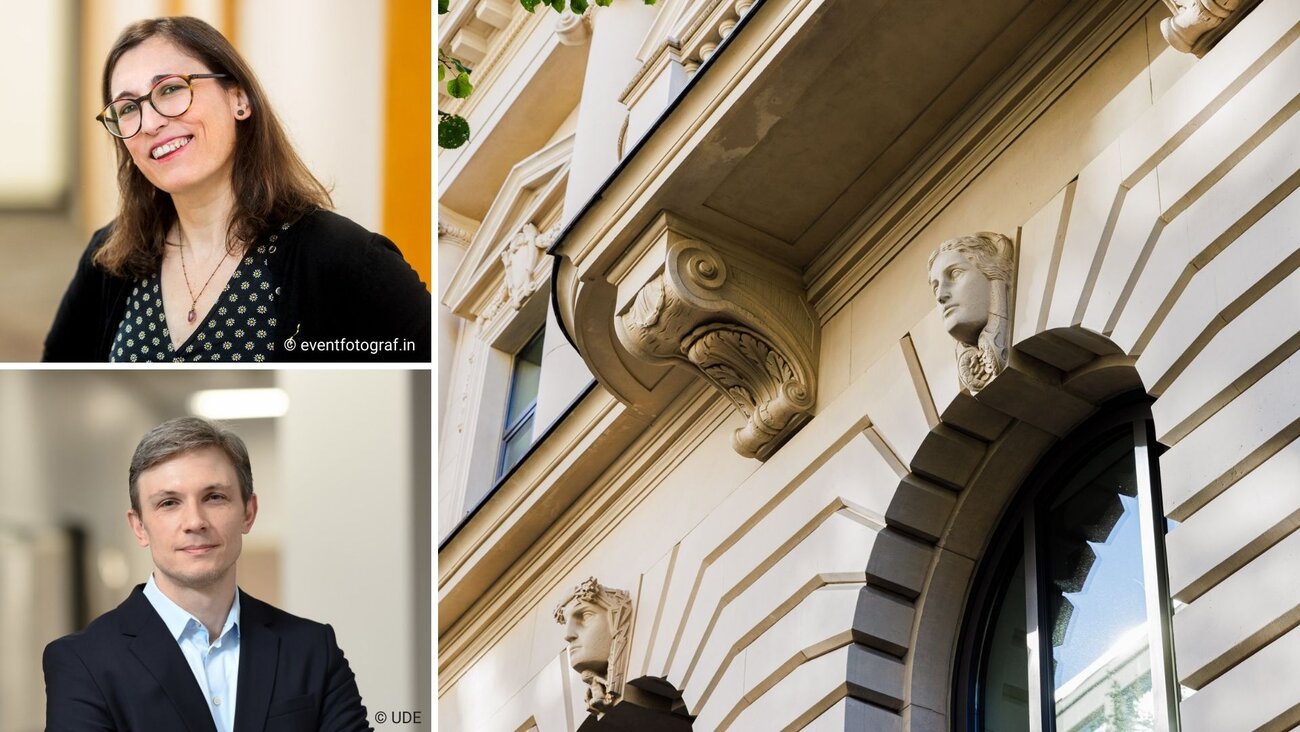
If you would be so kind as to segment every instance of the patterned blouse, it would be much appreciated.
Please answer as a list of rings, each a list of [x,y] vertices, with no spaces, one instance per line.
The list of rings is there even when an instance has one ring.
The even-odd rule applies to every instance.
[[[139,281],[133,288],[124,317],[119,325],[110,356],[111,362],[261,362],[274,357],[275,347],[272,336],[276,322],[276,301],[281,289],[270,281],[270,258],[276,253],[274,244],[265,244],[247,252],[215,303],[203,317],[200,325],[180,347],[173,346],[165,316],[158,273]]]

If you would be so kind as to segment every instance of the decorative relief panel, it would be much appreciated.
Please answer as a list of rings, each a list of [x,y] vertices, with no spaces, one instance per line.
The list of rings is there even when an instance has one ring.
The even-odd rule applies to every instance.
[[[815,359],[819,328],[793,272],[781,271],[766,262],[754,262],[751,254],[732,247],[706,243],[696,235],[666,229],[662,265],[616,317],[615,330],[622,345],[638,358],[655,363],[686,363],[732,401],[748,423],[733,434],[733,448],[746,457],[766,459],[810,418],[816,395]]]
[[[632,624],[632,608],[630,594],[626,591],[603,586],[592,576],[580,583],[556,608],[554,614],[557,623],[564,626],[572,668],[579,673],[587,687],[585,698],[588,711],[600,716],[609,712],[622,698],[629,650],[629,637]]]
[[[519,310],[525,301],[540,285],[537,270],[545,251],[554,240],[559,230],[559,225],[544,233],[539,233],[537,228],[531,223],[526,223],[521,230],[513,235],[500,254],[504,270],[506,302],[515,310]]]
[[[993,232],[980,232],[944,241],[928,260],[929,282],[943,315],[944,327],[956,342],[956,353],[960,384],[974,396],[1005,369],[1008,359],[1010,299],[1010,288],[1013,270],[1013,244],[1007,236]]]
[[[1168,43],[1176,50],[1201,56],[1207,51],[1210,33],[1223,24],[1244,6],[1248,4],[1245,0],[1165,0],[1174,16],[1161,21],[1161,31]]]

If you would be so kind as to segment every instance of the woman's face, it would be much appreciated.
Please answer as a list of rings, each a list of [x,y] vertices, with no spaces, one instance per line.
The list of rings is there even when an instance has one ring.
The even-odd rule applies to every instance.
[[[229,88],[216,78],[192,81],[192,104],[184,114],[171,118],[160,115],[149,102],[142,103],[140,132],[124,142],[133,162],[154,186],[173,195],[209,197],[222,194],[230,185],[236,136],[237,113],[242,109],[243,120],[251,114],[245,94],[239,88]],[[162,77],[212,72],[200,62],[169,41],[154,36],[122,55],[111,74],[110,91],[114,98],[146,95]],[[164,154],[168,146],[182,145]]]
[[[973,345],[977,343],[980,333],[987,324],[991,301],[991,282],[959,252],[950,250],[938,254],[931,265],[929,280],[936,299],[941,307],[944,326],[953,337],[962,342]]]

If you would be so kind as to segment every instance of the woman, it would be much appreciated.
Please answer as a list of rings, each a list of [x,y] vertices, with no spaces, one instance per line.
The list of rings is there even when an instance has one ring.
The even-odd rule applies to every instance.
[[[97,118],[116,140],[121,203],[116,219],[94,235],[65,295],[45,344],[44,361],[213,361],[222,363],[297,360],[352,361],[429,361],[431,338],[431,295],[389,240],[329,211],[330,196],[292,148],[251,69],[218,30],[197,18],[177,17],[140,21],[126,28],[109,53],[102,78],[104,109]]]

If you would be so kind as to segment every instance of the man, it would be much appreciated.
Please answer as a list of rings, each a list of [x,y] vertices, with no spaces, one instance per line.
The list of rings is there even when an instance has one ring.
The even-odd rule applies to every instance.
[[[258,508],[247,450],[240,437],[211,422],[197,418],[179,418],[165,422],[143,436],[130,465],[128,522],[140,545],[150,549],[154,570],[147,583],[138,586],[121,605],[92,622],[84,631],[54,641],[46,647],[43,660],[47,699],[47,731],[187,732],[350,732],[370,729],[354,677],[330,627],[287,614],[238,590],[235,569],[244,536],[252,529]]]

